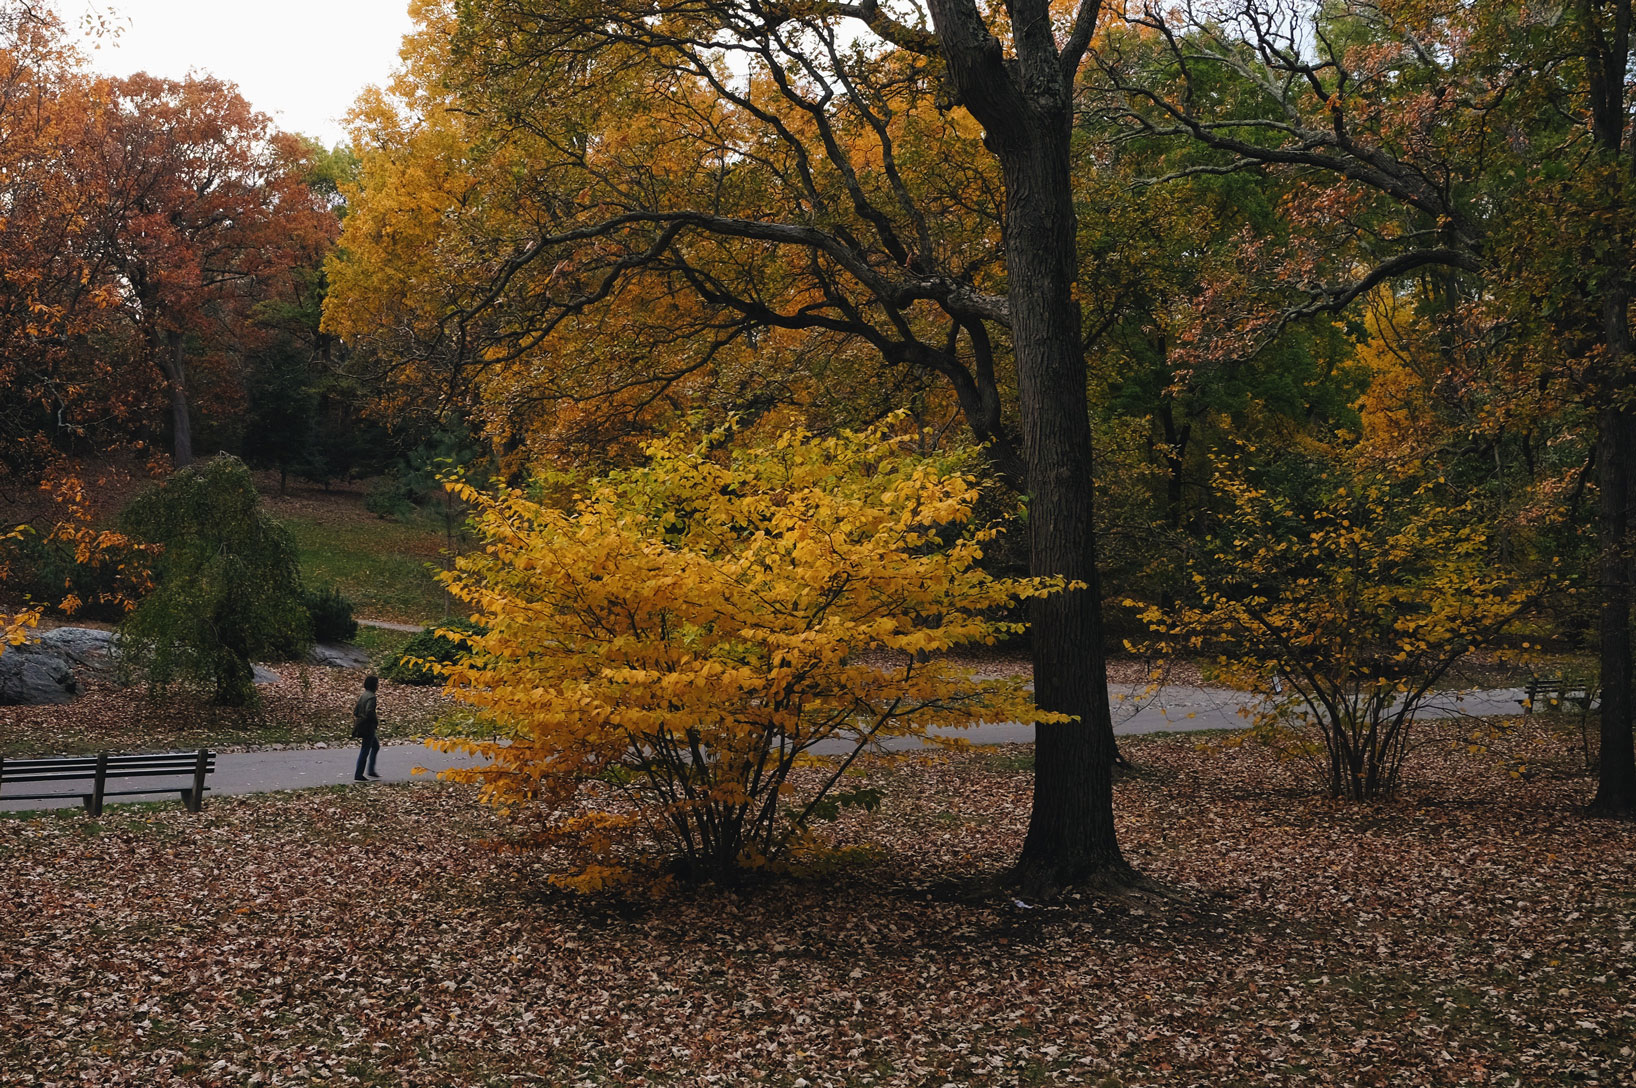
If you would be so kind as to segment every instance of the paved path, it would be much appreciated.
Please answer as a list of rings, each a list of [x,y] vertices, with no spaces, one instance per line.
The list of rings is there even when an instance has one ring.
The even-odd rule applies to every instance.
[[[212,794],[242,794],[352,783],[357,748],[350,746],[220,754],[210,784]],[[1169,686],[1154,694],[1113,688],[1115,733],[1123,735],[1245,727],[1247,719],[1238,712],[1248,702],[1241,693],[1220,689]],[[392,744],[382,748],[377,763],[384,783],[429,779],[435,771],[472,763],[468,758],[437,752],[417,744]],[[1520,688],[1438,696],[1421,716],[1425,717],[1514,714],[1524,693]],[[1019,723],[992,723],[965,730],[940,730],[947,735],[962,737],[975,744],[1032,743],[1033,726]],[[78,806],[77,796],[56,800],[7,800],[0,794],[0,811]],[[918,746],[913,738],[895,738],[887,747],[902,750]],[[837,741],[814,749],[819,753],[850,750]],[[417,777],[411,773],[420,766],[428,772]],[[154,795],[131,800],[155,800],[165,795]],[[151,778],[137,785],[153,785]]]
[[[418,633],[428,625],[420,624],[414,624],[363,618],[356,618],[356,622],[361,626],[408,633]]]
[[[1233,690],[1170,685],[1154,693],[1139,689],[1110,686],[1114,731],[1118,736],[1166,732],[1246,728],[1251,716],[1240,711],[1257,709],[1259,702]],[[1517,714],[1524,695],[1523,688],[1437,694],[1422,709],[1418,717],[1431,718]],[[945,735],[962,736],[976,744],[1033,743],[1033,725],[1020,723],[991,723],[967,730],[936,730]],[[907,737],[894,747],[905,748],[917,745]]]

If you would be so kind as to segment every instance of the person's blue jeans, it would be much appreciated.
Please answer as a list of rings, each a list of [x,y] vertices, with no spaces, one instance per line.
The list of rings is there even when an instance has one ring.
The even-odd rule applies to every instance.
[[[369,731],[362,739],[356,765],[355,778],[361,777],[365,775],[367,764],[367,771],[372,774],[376,773],[376,760],[380,747],[377,734],[373,731]]]

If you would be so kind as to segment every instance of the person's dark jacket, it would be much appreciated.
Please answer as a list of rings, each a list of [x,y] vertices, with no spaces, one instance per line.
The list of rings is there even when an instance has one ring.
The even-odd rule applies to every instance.
[[[353,710],[355,722],[353,736],[360,738],[375,735],[378,728],[377,705],[377,693],[366,691],[358,697]]]

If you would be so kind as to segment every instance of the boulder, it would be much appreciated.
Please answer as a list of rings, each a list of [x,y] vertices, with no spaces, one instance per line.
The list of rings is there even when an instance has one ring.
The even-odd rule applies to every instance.
[[[67,659],[55,651],[41,647],[38,643],[28,643],[7,648],[0,655],[0,705],[37,705],[66,703],[77,697],[80,691]]]
[[[99,671],[109,671],[113,667],[118,638],[117,632],[80,627],[61,627],[41,632],[34,644],[67,660],[70,664]]]
[[[271,668],[258,664],[253,666],[253,683],[260,685],[275,684],[281,680],[281,673]]]
[[[367,652],[358,647],[339,643],[318,643],[308,651],[307,660],[310,664],[325,667],[348,669],[367,669],[371,667],[371,658]]]

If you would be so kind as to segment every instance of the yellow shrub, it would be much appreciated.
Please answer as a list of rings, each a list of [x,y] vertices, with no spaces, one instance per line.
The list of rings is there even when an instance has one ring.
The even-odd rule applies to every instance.
[[[450,776],[481,783],[485,798],[503,807],[536,802],[550,821],[552,842],[577,848],[581,867],[558,880],[604,887],[620,863],[654,846],[673,855],[689,878],[731,879],[743,869],[781,864],[795,843],[807,850],[811,821],[871,799],[831,789],[854,758],[884,741],[981,720],[1041,720],[1025,689],[1016,680],[976,680],[940,658],[940,652],[1019,629],[994,615],[1021,599],[1059,589],[1055,582],[992,579],[976,564],[995,531],[968,526],[978,489],[961,459],[916,456],[883,428],[825,440],[794,431],[767,447],[727,452],[672,439],[649,446],[646,465],[597,480],[565,510],[512,491],[491,495],[452,485],[475,509],[485,548],[461,559],[445,581],[481,627],[468,662],[443,668],[449,692],[477,709],[486,734],[443,740],[442,748],[477,753],[490,764]]]

